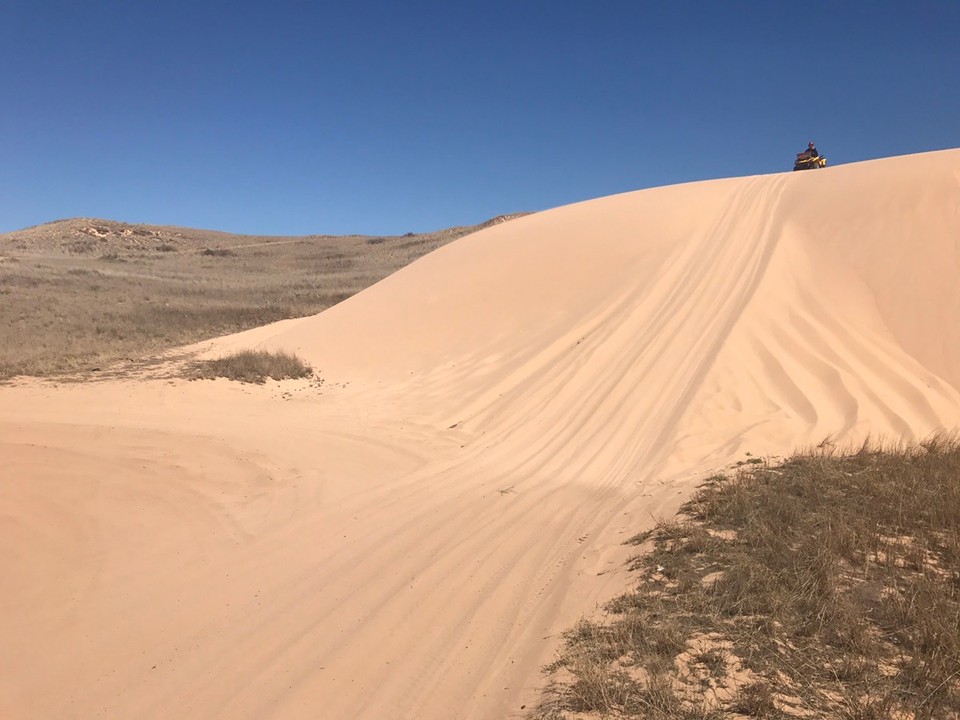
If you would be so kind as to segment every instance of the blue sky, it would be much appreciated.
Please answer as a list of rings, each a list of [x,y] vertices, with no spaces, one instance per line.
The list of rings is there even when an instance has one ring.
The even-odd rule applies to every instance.
[[[66,217],[85,216],[269,234],[400,233],[478,222],[500,213],[537,210],[618,192],[684,181],[789,170],[794,155],[812,138],[833,164],[960,146],[960,2],[575,2],[530,0],[355,2],[3,0],[0,12],[0,232]]]

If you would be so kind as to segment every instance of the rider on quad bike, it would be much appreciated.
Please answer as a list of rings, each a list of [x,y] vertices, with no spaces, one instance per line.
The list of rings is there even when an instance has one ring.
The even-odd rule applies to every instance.
[[[796,171],[800,170],[817,169],[826,167],[827,162],[825,157],[820,155],[813,142],[811,140],[806,151],[797,154],[796,160],[793,170]]]

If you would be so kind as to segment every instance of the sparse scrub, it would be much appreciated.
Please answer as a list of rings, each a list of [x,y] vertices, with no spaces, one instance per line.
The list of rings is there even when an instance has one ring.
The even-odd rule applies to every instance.
[[[281,380],[308,377],[313,373],[311,368],[294,355],[281,352],[273,353],[265,351],[243,351],[221,358],[193,363],[188,371],[188,377],[202,379],[211,379],[221,377],[241,382],[262,384],[268,379]]]
[[[534,717],[553,718],[608,716],[674,719],[697,717],[829,717],[869,720],[960,719],[960,440],[939,436],[917,448],[882,448],[866,444],[853,454],[841,455],[828,449],[797,456],[776,467],[750,463],[731,477],[716,476],[704,483],[676,520],[630,539],[631,544],[652,544],[652,548],[631,562],[639,577],[636,590],[610,603],[605,621],[581,624],[569,634],[559,659],[547,669],[553,681]],[[654,690],[669,687],[676,702],[672,706],[644,704]]]

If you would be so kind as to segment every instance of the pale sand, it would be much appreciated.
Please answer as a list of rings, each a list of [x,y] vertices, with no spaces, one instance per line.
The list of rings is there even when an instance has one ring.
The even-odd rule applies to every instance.
[[[452,243],[320,316],[285,322],[208,343],[207,353],[252,346],[296,351],[322,371],[323,387],[301,381],[257,387],[218,382],[123,381],[57,386],[32,380],[0,389],[0,718],[493,718],[513,716],[536,699],[539,666],[553,658],[562,628],[627,586],[622,540],[674,510],[702,476],[752,454],[784,454],[827,437],[853,443],[869,434],[912,440],[960,424],[960,153],[953,150],[798,173],[713,181],[637,192],[569,206],[502,224]]]

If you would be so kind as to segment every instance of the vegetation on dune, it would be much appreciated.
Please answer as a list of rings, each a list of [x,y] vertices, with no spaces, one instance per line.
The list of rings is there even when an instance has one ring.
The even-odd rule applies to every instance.
[[[649,549],[631,562],[638,575],[637,589],[609,603],[607,616],[599,622],[584,621],[568,633],[559,659],[547,669],[551,682],[535,718],[625,717],[698,720],[738,717],[771,718],[839,718],[853,720],[960,718],[960,441],[941,437],[911,449],[883,449],[867,444],[851,456],[824,449],[774,465],[744,465],[735,476],[711,477],[684,507],[679,518],[630,540]]]
[[[212,379],[220,377],[242,382],[263,384],[267,379],[281,380],[310,377],[314,370],[294,355],[281,352],[273,353],[265,351],[242,351],[216,359],[192,363],[187,371],[187,376],[196,379]]]

